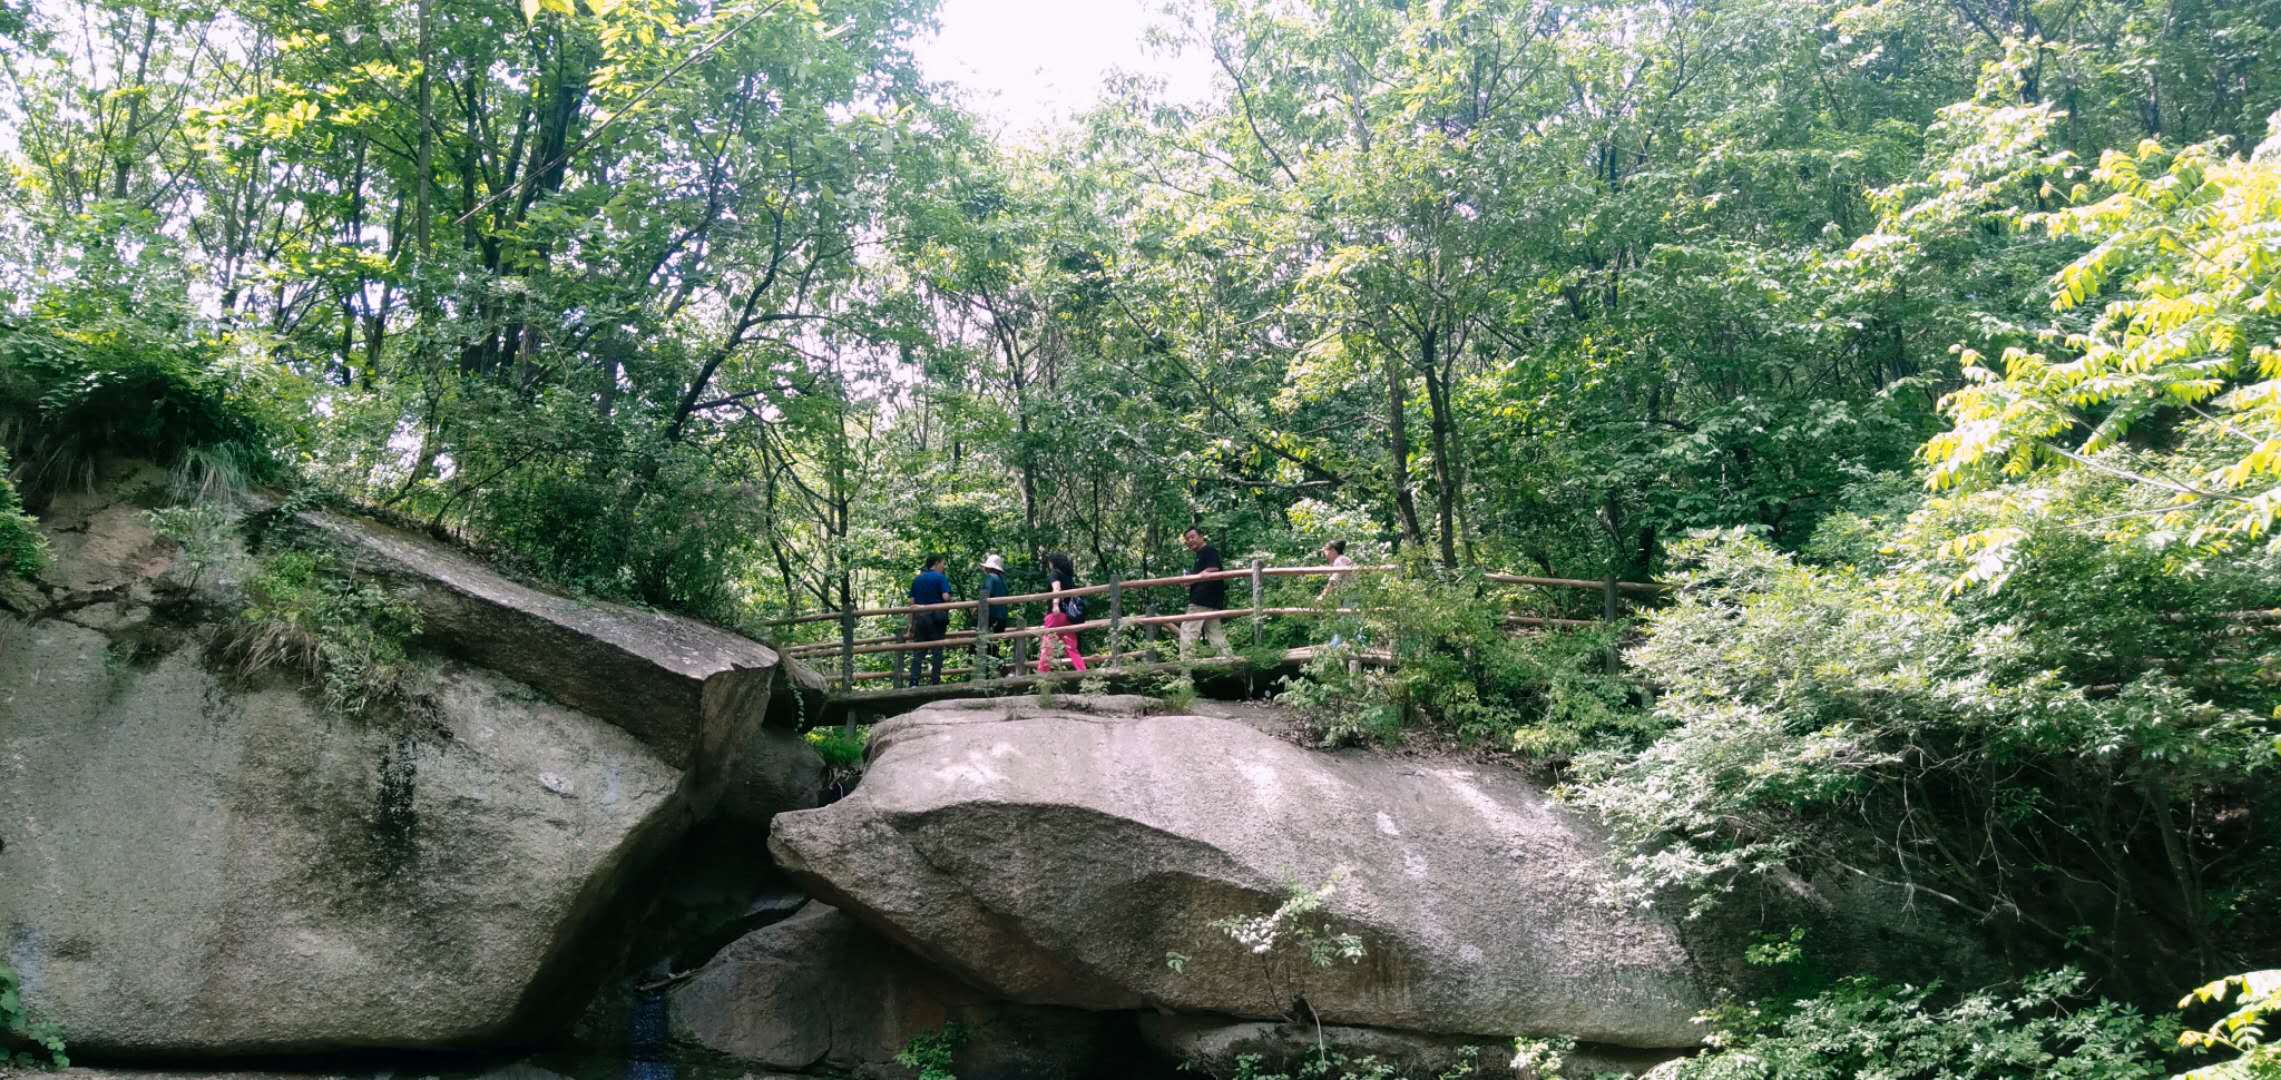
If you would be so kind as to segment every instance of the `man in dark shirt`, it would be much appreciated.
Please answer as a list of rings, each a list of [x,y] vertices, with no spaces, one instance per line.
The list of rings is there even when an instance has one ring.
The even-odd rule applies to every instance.
[[[1220,617],[1184,621],[1179,624],[1179,650],[1183,660],[1189,658],[1199,633],[1208,633],[1212,644],[1223,655],[1234,655]],[[1189,583],[1187,613],[1194,614],[1225,611],[1228,585],[1223,577],[1205,580],[1193,580]],[[1199,528],[1191,527],[1183,535],[1183,544],[1195,555],[1191,575],[1219,572],[1224,569],[1220,554]]]
[[[993,553],[985,556],[981,564],[984,572],[982,591],[986,600],[1009,595],[1010,591],[1005,575],[1005,568],[1001,555]],[[987,625],[991,634],[1002,634],[1007,628],[1009,620],[1009,605],[990,602],[987,607]],[[1003,644],[993,640],[988,646],[987,662],[994,669]],[[995,674],[994,670],[988,674],[978,673],[977,678],[990,677]]]
[[[950,601],[950,584],[946,574],[947,558],[940,555],[928,556],[922,571],[915,577],[910,589],[910,600],[913,605],[941,604]],[[913,613],[910,623],[910,639],[915,642],[941,641],[945,636],[949,622],[949,611]],[[908,684],[918,686],[923,662],[930,657],[932,662],[931,683],[940,685],[945,651],[940,647],[929,650],[912,650]]]

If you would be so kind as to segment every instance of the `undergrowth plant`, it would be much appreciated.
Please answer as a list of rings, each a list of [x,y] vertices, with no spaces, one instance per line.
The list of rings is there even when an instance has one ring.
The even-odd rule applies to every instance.
[[[151,510],[146,513],[154,532],[176,545],[179,565],[186,584],[194,587],[205,574],[226,559],[230,548],[230,516],[225,506],[215,501],[201,501],[184,505]]]
[[[871,729],[866,725],[849,731],[834,727],[809,729],[804,736],[805,740],[825,762],[827,787],[843,791],[851,788],[861,775]]]
[[[34,1020],[23,1003],[20,978],[12,967],[0,961],[0,1066],[11,1065],[20,1068],[67,1068],[70,1063],[62,1033],[55,1025]]]
[[[2191,574],[2168,573],[2162,551],[2088,539],[2070,521],[2026,522],[2017,549],[2027,557],[2001,589],[1943,596],[1952,569],[1937,554],[1949,535],[2021,519],[2002,507],[1947,505],[1920,510],[1885,567],[1813,567],[1737,531],[1676,544],[1673,601],[1655,613],[1627,657],[1658,684],[1653,714],[1664,734],[1642,751],[1593,755],[1579,762],[1569,794],[1613,830],[1623,871],[1608,898],[1634,904],[1660,894],[1687,898],[1697,910],[1787,874],[1837,866],[1854,877],[1904,884],[1959,918],[2011,925],[2009,948],[2036,968],[2081,965],[2113,993],[2165,1001],[2178,980],[2153,978],[2173,957],[2202,955],[2219,971],[2269,951],[2273,855],[2249,824],[2271,805],[2275,695],[2269,674],[2281,660],[2273,635],[2243,632],[2225,615],[2270,604],[2270,577],[2222,563]],[[2111,920],[2113,910],[2178,910],[2191,918]],[[2091,518],[2114,504],[2087,490],[2071,518]],[[2220,918],[2240,928],[2222,937],[2210,930]]]
[[[133,315],[81,311],[23,320],[0,317],[0,443],[18,456],[17,480],[35,504],[57,490],[91,487],[104,455],[140,457],[171,467],[177,495],[208,497],[283,473],[274,448],[291,440],[301,411],[295,382],[272,367],[233,364],[211,343],[171,336]]]
[[[384,705],[402,704],[409,667],[407,644],[422,628],[417,611],[373,583],[360,580],[327,554],[290,550],[267,557],[246,585],[249,603],[240,613],[230,639],[231,650],[244,673],[274,668],[297,671],[317,681],[329,708],[347,715],[362,716]]]
[[[1164,677],[1156,691],[1156,695],[1170,711],[1177,713],[1186,712],[1192,709],[1198,697],[1197,688],[1192,678],[1184,672]]]
[[[957,1080],[953,1067],[956,1054],[968,1040],[968,1031],[957,1022],[950,1022],[933,1031],[922,1033],[912,1038],[895,1056],[895,1063],[917,1071],[918,1080]]]
[[[1314,1026],[1317,1039],[1315,1059],[1322,1066],[1332,1057],[1323,1037],[1322,1021],[1304,995],[1305,973],[1311,969],[1330,969],[1339,963],[1358,964],[1366,955],[1361,937],[1338,929],[1323,911],[1344,870],[1318,887],[1308,888],[1295,881],[1287,884],[1285,899],[1273,910],[1259,915],[1222,917],[1207,925],[1240,946],[1256,963],[1260,985],[1272,1012],[1291,1022],[1308,1022]],[[1166,953],[1166,964],[1176,975],[1185,973],[1193,958],[1177,951]]]
[[[2180,1010],[2207,1003],[2232,1004],[2228,1012],[2203,1030],[2184,1030],[2179,1036],[2180,1047],[2233,1055],[2226,1060],[2180,1073],[2174,1080],[2244,1080],[2281,1075],[2281,1046],[2268,1041],[2266,1026],[2269,1018],[2281,1012],[2281,970],[2265,970],[2219,979],[2194,989],[2179,1002]]]
[[[1732,1003],[1713,1010],[1706,1053],[1657,1068],[1656,1080],[1853,1080],[1863,1076],[1928,1077],[1981,1080],[2033,1077],[2055,1080],[2136,1080],[2161,1075],[2164,1050],[2175,1038],[2177,1023],[2103,1000],[2083,1000],[2087,981],[2079,971],[2062,969],[2030,977],[2014,989],[1980,991],[1945,1000],[1936,986],[1893,985],[1868,977],[1848,978],[1821,994],[1786,1004]]]
[[[1586,1073],[1571,1071],[1570,1056],[1577,1050],[1576,1040],[1567,1037],[1541,1038],[1522,1037],[1514,1041],[1515,1054],[1509,1065],[1514,1074],[1524,1080],[1631,1080],[1633,1073],[1596,1070]]]
[[[48,564],[48,548],[35,520],[24,512],[19,493],[9,478],[9,459],[4,450],[0,450],[0,576],[35,577]]]
[[[1427,733],[1522,754],[1535,763],[1558,765],[1586,750],[1642,745],[1655,731],[1654,721],[1636,704],[1641,696],[1634,680],[1606,660],[1627,627],[1621,623],[1580,628],[1517,624],[1512,591],[1470,575],[1414,566],[1401,575],[1371,575],[1349,583],[1339,595],[1345,613],[1325,620],[1323,632],[1339,636],[1341,647],[1320,651],[1297,676],[1286,680],[1277,700],[1295,710],[1320,742],[1329,746],[1392,742],[1412,733]],[[1391,665],[1365,665],[1355,662],[1363,645],[1392,659]]]
[[[1323,1049],[1295,1063],[1283,1066],[1272,1065],[1265,1056],[1257,1054],[1238,1055],[1233,1061],[1224,1080],[1470,1080],[1484,1075],[1480,1068],[1478,1049],[1469,1046],[1460,1049],[1449,1067],[1430,1075],[1404,1071],[1372,1055],[1350,1055],[1334,1050]],[[1206,1063],[1190,1063],[1189,1067],[1218,1076]],[[1538,1080],[1546,1080],[1554,1074],[1542,1074]]]

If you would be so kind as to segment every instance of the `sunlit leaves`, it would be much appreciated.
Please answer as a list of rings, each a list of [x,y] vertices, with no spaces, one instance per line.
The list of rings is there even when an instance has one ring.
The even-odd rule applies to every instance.
[[[2120,469],[2100,461],[2155,422],[2174,423],[2178,432],[2162,439],[2176,460],[2157,475],[2130,473],[2176,502],[2171,522],[2185,528],[2187,543],[2259,542],[2271,531],[2281,490],[2281,398],[2272,360],[2281,329],[2273,303],[2281,277],[2281,160],[2267,147],[2248,160],[2203,143],[2174,152],[2149,139],[2130,152],[2108,151],[2091,178],[2110,194],[2053,211],[2026,215],[2024,224],[2091,245],[2052,277],[2052,309],[2061,316],[2106,298],[2090,323],[2055,322],[2038,336],[2060,356],[2016,346],[2006,351],[2003,375],[1990,372],[1977,352],[1963,351],[1967,385],[1943,401],[1953,427],[1925,446],[1935,489],[2000,477],[2020,481],[2044,465]]]

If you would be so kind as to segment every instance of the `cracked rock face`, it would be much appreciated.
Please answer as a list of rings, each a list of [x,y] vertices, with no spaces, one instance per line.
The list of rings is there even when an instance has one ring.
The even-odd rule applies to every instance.
[[[1699,1042],[1695,1017],[1709,1002],[1675,926],[1655,913],[1612,910],[1593,900],[1605,869],[1596,835],[1517,774],[1497,767],[1306,750],[1233,718],[1137,715],[1116,709],[1039,708],[1029,703],[960,702],[929,707],[877,726],[867,777],[852,796],[822,809],[778,816],[770,847],[812,891],[972,984],[1017,1001],[1098,1009],[1155,1008],[1272,1020],[1301,996],[1328,1023],[1467,1035],[1556,1034],[1617,1047],[1682,1048]],[[1283,945],[1256,955],[1212,924],[1274,913],[1292,885],[1332,887],[1321,914],[1300,923],[1359,937],[1363,959],[1316,968],[1286,930]]]
[[[349,1050],[475,1047],[528,1038],[561,1021],[616,957],[618,924],[695,821],[732,816],[757,832],[777,809],[814,805],[822,763],[793,732],[767,722],[780,668],[772,651],[666,615],[564,598],[508,582],[457,553],[428,544],[380,579],[404,593],[448,593],[481,620],[432,619],[421,639],[413,706],[367,717],[332,715],[295,673],[227,671],[208,646],[237,607],[232,593],[252,564],[237,550],[194,584],[144,517],[152,470],[117,469],[96,492],[56,498],[43,521],[56,561],[35,588],[12,591],[0,616],[0,956],[21,974],[29,1008],[62,1027],[76,1055],[212,1057]],[[617,696],[583,693],[595,672],[615,673]],[[359,523],[334,518],[335,542],[357,543]],[[528,642],[524,656],[502,659],[514,640]]]

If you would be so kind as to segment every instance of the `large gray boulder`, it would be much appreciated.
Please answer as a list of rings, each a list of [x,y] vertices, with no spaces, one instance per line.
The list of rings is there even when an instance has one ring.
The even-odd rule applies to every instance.
[[[189,1057],[515,1044],[558,1025],[608,973],[663,864],[695,823],[734,814],[757,839],[773,811],[814,805],[822,762],[770,712],[784,665],[769,649],[656,613],[550,596],[498,577],[460,554],[420,541],[388,580],[410,594],[449,594],[490,612],[473,625],[432,600],[408,707],[377,715],[336,716],[290,672],[236,673],[211,646],[236,604],[230,594],[245,553],[194,585],[171,567],[176,552],[151,532],[134,497],[150,497],[129,471],[98,491],[55,499],[43,521],[59,559],[12,616],[0,613],[0,957],[20,972],[31,1011],[61,1026],[76,1057]],[[594,672],[611,672],[627,693],[594,693]],[[532,635],[529,656],[504,648],[521,627]],[[336,542],[351,542],[357,523],[332,519]]]
[[[367,520],[312,510],[295,515],[290,533],[331,550],[356,572],[385,583],[420,611],[426,631],[452,654],[542,689],[557,700],[633,732],[662,759],[678,768],[733,768],[739,715],[763,711],[774,697],[784,711],[820,707],[825,681],[803,665],[784,661],[761,643],[688,619],[616,604],[578,599],[518,582],[431,539]]]
[[[791,918],[748,934],[715,956],[699,972],[665,992],[669,1055],[678,1060],[746,1069],[825,1070],[868,1077],[907,1078],[914,1074],[893,1060],[913,1040],[957,1023],[966,1035],[954,1061],[961,1080],[1041,1080],[1088,1075],[1101,1050],[1103,1017],[1074,1010],[1005,1004],[932,969],[890,941],[827,905],[812,902]]]
[[[815,892],[966,981],[1016,1001],[1106,1010],[1147,1007],[1269,1020],[1292,1012],[1299,997],[1328,1023],[1467,1035],[1550,1034],[1621,1047],[1674,1049],[1699,1042],[1695,1017],[1709,1003],[1674,925],[1656,913],[1608,909],[1592,897],[1604,873],[1601,842],[1516,773],[1493,766],[1306,750],[1239,719],[981,701],[937,704],[874,728],[870,770],[853,796],[822,809],[778,816],[770,839],[776,858]],[[1360,937],[1364,959],[1316,968],[1292,941],[1256,955],[1212,924],[1276,911],[1292,886],[1332,886],[1322,914],[1297,923]]]

